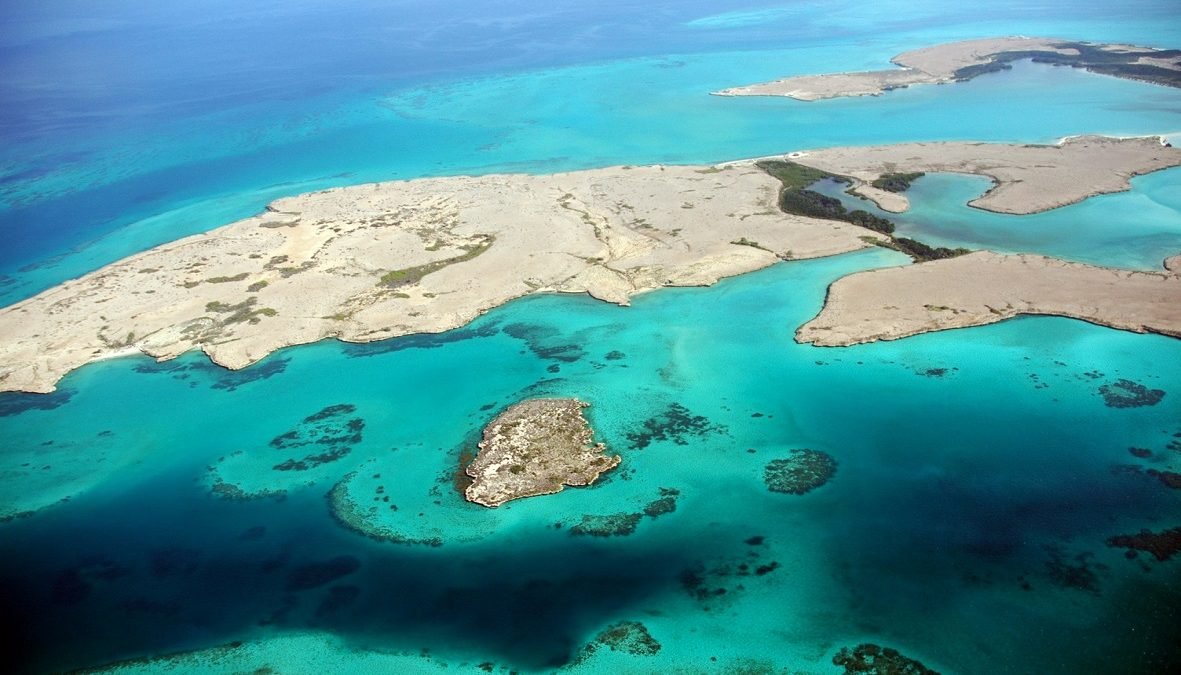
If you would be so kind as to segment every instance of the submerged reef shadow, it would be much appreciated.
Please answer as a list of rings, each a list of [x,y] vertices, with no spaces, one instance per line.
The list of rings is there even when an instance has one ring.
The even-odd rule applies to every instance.
[[[60,389],[49,394],[14,392],[6,392],[0,393],[0,417],[15,416],[30,410],[52,410],[67,404],[72,398],[76,392],[71,389]]]
[[[409,349],[435,349],[451,343],[472,339],[491,337],[501,332],[498,321],[491,321],[478,325],[472,325],[440,333],[422,333],[406,335],[368,343],[343,343],[341,349],[348,358],[377,356]]]
[[[361,598],[354,605],[334,614],[327,623],[343,638],[360,648],[433,649],[437,645],[463,644],[474,653],[518,670],[556,669],[577,661],[583,648],[604,625],[634,617],[659,596],[678,594],[676,572],[697,562],[691,545],[647,546],[638,541],[622,547],[580,537],[567,540],[571,544],[560,546],[545,544],[515,548],[511,555],[490,546],[473,547],[458,555],[417,555],[401,549],[368,562],[368,583],[362,584]],[[396,604],[382,599],[399,598]]]
[[[355,649],[430,655],[435,660],[480,658],[520,671],[549,671],[577,661],[586,644],[607,626],[640,618],[666,598],[681,595],[676,572],[719,554],[695,540],[653,543],[629,539],[625,545],[594,537],[546,537],[507,548],[499,541],[443,549],[395,547],[365,541],[341,545],[334,531],[304,531],[300,552],[291,555],[290,544],[270,535],[244,547],[238,536],[229,549],[175,547],[161,541],[129,559],[90,558],[54,575],[25,573],[19,560],[0,567],[0,590],[26,609],[6,626],[23,641],[9,653],[8,672],[55,672],[171,653],[179,643],[190,644],[193,621],[203,621],[203,643],[211,646],[245,639],[262,625],[281,630],[328,630]],[[61,635],[50,628],[84,616],[96,621],[110,610],[119,612],[120,633],[97,641],[84,638],[62,649]]]

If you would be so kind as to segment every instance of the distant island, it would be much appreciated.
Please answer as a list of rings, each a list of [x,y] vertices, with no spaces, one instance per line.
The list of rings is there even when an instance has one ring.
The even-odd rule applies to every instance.
[[[875,96],[891,90],[921,84],[937,84],[966,81],[983,74],[1008,69],[1013,61],[1031,58],[1034,62],[1082,68],[1092,72],[1173,87],[1181,87],[1181,49],[1164,50],[1128,45],[1095,43],[1046,38],[1022,37],[1004,37],[963,41],[937,45],[899,54],[890,60],[900,69],[797,76],[763,83],[724,89],[713,93],[722,96],[783,96],[805,101],[854,96]]]
[[[996,185],[973,205],[1009,213],[1033,212],[1128,188],[1131,176],[1181,165],[1181,152],[1156,138],[1069,137],[1057,145],[933,142],[795,152],[713,166],[629,166],[533,177],[533,175],[489,175],[368,184],[295,196],[273,202],[262,214],[126,258],[0,310],[0,391],[52,392],[61,376],[89,362],[138,352],[165,360],[199,348],[215,362],[232,369],[244,368],[282,347],[332,338],[361,343],[420,332],[448,331],[509,300],[538,292],[586,293],[608,302],[627,304],[633,294],[668,286],[699,286],[789,260],[829,256],[877,245],[899,250],[920,261],[964,255],[964,250],[937,249],[893,235],[893,224],[863,211],[846,212],[836,201],[806,189],[823,176],[834,176],[850,185],[850,190],[895,211],[905,209],[907,175],[940,170],[990,176]],[[1103,279],[1104,291],[1094,297],[1072,290],[1078,303],[1099,308],[1083,317],[1117,327],[1144,326],[1173,336],[1181,332],[1171,275],[1130,275],[1081,265],[1087,278]],[[876,281],[979,267],[996,291],[1008,289],[1023,300],[1017,311],[1083,316],[1058,302],[1058,283],[1074,283],[1054,263],[983,265],[981,256],[867,274]],[[940,287],[914,287],[912,293],[883,303],[898,306],[956,303],[939,301]],[[1160,302],[1130,303],[1161,276]],[[836,284],[833,299],[882,289]]]

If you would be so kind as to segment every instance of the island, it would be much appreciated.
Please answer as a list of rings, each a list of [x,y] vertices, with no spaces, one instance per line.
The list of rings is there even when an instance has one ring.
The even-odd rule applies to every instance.
[[[835,281],[830,287],[821,313],[796,331],[795,341],[822,346],[841,346],[901,338],[927,332],[990,324],[1020,315],[1053,315],[1069,317],[1119,329],[1181,337],[1181,275],[1176,272],[1154,273],[1105,268],[1035,255],[1005,255],[983,251],[948,259],[856,273]]]
[[[511,500],[560,492],[567,486],[590,486],[602,473],[619,465],[621,456],[604,455],[605,445],[593,442],[593,433],[581,410],[589,405],[576,399],[531,399],[514,404],[499,415],[484,429],[477,456],[464,470],[473,482],[464,490],[467,501],[494,508]]]
[[[409,180],[344,187],[277,200],[259,215],[136,254],[0,310],[0,391],[50,392],[65,373],[92,361],[140,352],[164,361],[197,348],[225,368],[242,369],[280,348],[330,338],[360,343],[417,333],[436,333],[461,326],[490,309],[535,292],[585,293],[624,306],[635,293],[667,286],[699,286],[768,266],[780,260],[828,256],[868,247],[865,230],[850,224],[784,214],[775,205],[780,182],[749,162],[717,166],[619,167],[549,175],[496,175]]]
[[[1010,68],[1009,62],[1029,58],[1036,62],[1083,68],[1091,72],[1181,88],[1181,50],[1166,50],[1118,44],[1103,44],[1047,38],[1015,36],[972,40],[941,44],[902,53],[890,59],[899,69],[798,76],[763,83],[724,89],[713,93],[720,96],[782,96],[804,101],[857,96],[876,96],[891,90],[919,84],[937,84],[966,81],[983,74]]]
[[[883,210],[899,214],[910,207],[905,194],[873,186],[880,177],[939,172],[974,174],[991,178],[995,185],[983,195],[969,202],[970,206],[987,211],[1019,215],[1035,213],[1079,202],[1091,196],[1130,190],[1132,177],[1181,164],[1181,149],[1173,148],[1160,137],[1117,138],[1098,136],[1072,136],[1052,145],[948,142],[907,143],[861,147],[841,147],[790,153],[791,161],[852,180],[851,192],[871,200]]]
[[[1181,151],[1155,138],[1076,137],[1051,145],[983,143],[925,143],[791,152],[787,155],[708,166],[618,167],[549,175],[498,175],[407,180],[339,188],[277,200],[256,216],[136,254],[0,310],[0,391],[51,392],[65,373],[96,360],[141,353],[164,361],[196,349],[227,369],[245,368],[280,348],[331,338],[358,343],[449,330],[515,298],[542,292],[582,293],[625,306],[633,295],[662,287],[707,285],[780,262],[834,255],[880,244],[915,254],[920,242],[896,241],[879,221],[791,211],[783,196],[798,197],[809,182],[833,173],[854,185],[851,189],[885,204],[902,196],[872,184],[894,186],[900,172],[956,171],[991,176],[997,185],[973,205],[1010,213],[1028,213],[1078,201],[1091,195],[1128,189],[1131,176],[1181,164]],[[1101,272],[1112,284],[1096,298],[1074,290],[1076,302],[1091,306],[1132,296],[1146,283],[1125,275]],[[1166,315],[1169,308],[1151,305],[1144,312]],[[880,288],[861,291],[880,299]],[[927,299],[918,304],[954,304]]]

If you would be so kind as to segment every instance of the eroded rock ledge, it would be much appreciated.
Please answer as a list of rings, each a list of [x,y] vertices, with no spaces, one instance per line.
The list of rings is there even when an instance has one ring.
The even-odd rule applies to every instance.
[[[841,346],[901,338],[921,333],[995,323],[1019,315],[1055,315],[1079,319],[1119,329],[1181,337],[1181,275],[1174,273],[1153,273],[1104,268],[1035,255],[1002,255],[990,252],[979,252],[955,258],[852,274],[831,284],[822,312],[797,330],[796,341],[821,346]]]
[[[972,40],[936,45],[899,54],[890,61],[901,68],[885,70],[797,76],[763,83],[720,90],[713,94],[724,96],[783,96],[805,101],[854,96],[875,96],[891,90],[918,84],[935,84],[969,80],[982,74],[1007,69],[1010,62],[1028,58],[1038,62],[1082,68],[1092,72],[1181,88],[1181,51],[1113,44],[1104,44],[1035,37],[1002,37]]]
[[[490,507],[495,507],[514,499],[560,492],[566,486],[582,486],[591,484],[604,472],[618,465],[622,457],[603,454],[605,445],[593,442],[593,433],[581,411],[589,405],[576,399],[534,399],[520,402],[505,410],[485,428],[477,456],[465,471],[474,481],[465,491],[466,500]]]

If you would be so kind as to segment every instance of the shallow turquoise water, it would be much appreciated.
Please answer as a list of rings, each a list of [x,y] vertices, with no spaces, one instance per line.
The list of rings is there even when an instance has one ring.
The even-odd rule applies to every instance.
[[[186,357],[183,370],[158,371],[145,359],[124,359],[87,367],[62,382],[74,398],[56,409],[0,418],[0,433],[20,447],[78,443],[107,431],[117,442],[97,458],[95,470],[137,452],[147,458],[62,505],[4,526],[11,555],[2,571],[28,577],[26,631],[44,640],[58,621],[97,626],[113,615],[118,625],[80,635],[73,655],[43,662],[59,666],[258,635],[260,621],[288,628],[310,625],[347,635],[356,645],[414,652],[424,647],[448,663],[490,661],[535,672],[560,664],[604,624],[640,619],[663,645],[661,668],[770,657],[780,667],[819,668],[839,645],[866,639],[894,644],[950,672],[1076,672],[1081,663],[1145,663],[1142,653],[1170,659],[1175,565],[1127,559],[1103,542],[1114,534],[1173,525],[1177,496],[1142,470],[1169,465],[1171,435],[1181,431],[1181,401],[1172,390],[1156,406],[1107,408],[1098,388],[1123,378],[1171,390],[1181,379],[1181,344],[1165,338],[1127,334],[1062,319],[1041,318],[839,350],[797,345],[791,332],[818,309],[826,283],[851,270],[900,262],[897,254],[879,251],[784,265],[702,289],[671,290],[643,296],[629,309],[577,297],[536,297],[494,311],[451,339],[349,346],[328,342],[271,356],[283,370],[229,390],[225,373]],[[622,471],[599,485],[489,511],[463,502],[450,485],[460,449],[499,407],[528,395],[580,396],[601,439],[624,457]],[[382,522],[409,535],[443,536],[440,549],[372,542],[335,526],[322,496],[334,482],[357,469],[380,474],[399,512]],[[287,456],[267,443],[326,405],[351,403],[365,423],[364,437],[345,458],[305,472],[294,481],[270,468]],[[795,448],[822,449],[839,463],[832,483],[804,496],[771,493],[763,486],[763,465]],[[675,513],[643,521],[632,535],[604,540],[571,536],[566,530],[584,515],[636,512],[662,489],[680,490]],[[284,591],[298,567],[339,555],[356,557],[360,569],[338,583],[360,594],[342,609],[325,612],[325,590]],[[629,436],[674,402],[707,420],[677,442],[657,440],[640,449]],[[210,495],[210,468],[248,488],[283,487],[286,498],[234,503]],[[1094,576],[1089,588],[1077,588],[1050,571],[1054,562],[1080,555]],[[450,612],[446,599],[464,589],[499,606]],[[684,583],[687,570],[726,595],[697,598]],[[71,570],[88,582],[89,594],[78,600],[61,589]],[[471,625],[505,610],[516,617],[512,626]],[[762,577],[738,573],[742,562],[778,565]],[[537,585],[564,590],[561,604],[526,590]],[[1127,452],[1133,446],[1153,449],[1155,459],[1137,460]],[[251,527],[266,528],[255,540],[242,535]]]
[[[1131,191],[1094,197],[1076,204],[1031,215],[1012,215],[989,212],[966,205],[992,187],[992,181],[985,177],[954,174],[931,174],[918,179],[906,193],[912,207],[900,215],[884,212],[871,202],[844,193],[844,185],[826,180],[813,189],[841,200],[849,210],[862,209],[894,221],[897,235],[913,238],[933,246],[985,249],[1008,253],[1034,253],[1111,267],[1160,271],[1164,259],[1181,253],[1181,216],[1176,195],[1181,194],[1181,169],[1175,168],[1133,178]]]
[[[882,66],[899,50],[948,38],[921,34],[877,42],[852,52],[844,45],[758,51],[731,51],[629,59],[427,84],[393,91],[343,95],[272,109],[255,109],[198,118],[182,134],[162,136],[158,145],[129,144],[10,187],[0,222],[10,234],[6,251],[0,254],[0,271],[10,282],[0,285],[0,300],[14,301],[137,251],[257,213],[272,199],[332,186],[429,175],[504,172],[548,172],[624,164],[714,162],[824,146],[955,139],[1049,142],[1073,133],[1170,134],[1181,132],[1181,91],[1027,62],[1006,72],[947,87],[914,87],[872,100],[839,99],[809,103],[780,99],[711,97],[705,94],[719,88],[802,72]]]
[[[6,615],[14,669],[38,672],[308,631],[340,636],[339,667],[363,671],[358,653],[396,657],[399,668],[547,672],[572,660],[599,631],[622,620],[642,621],[663,648],[655,658],[602,653],[573,672],[792,670],[832,674],[835,650],[867,640],[896,647],[945,673],[1164,673],[1177,662],[1179,564],[1107,546],[1109,536],[1181,526],[1178,494],[1147,471],[1179,470],[1181,342],[1044,317],[836,350],[795,344],[792,332],[820,308],[828,283],[855,270],[906,263],[899,254],[877,250],[821,260],[787,263],[706,289],[660,290],[623,309],[580,296],[531,297],[491,312],[458,332],[359,346],[329,342],[281,351],[253,368],[230,374],[193,355],[159,366],[144,358],[95,363],[66,377],[58,396],[0,396],[0,503],[7,511],[49,507],[0,526],[0,585],[20,612]],[[76,82],[42,77],[54,39],[0,35],[5,74],[0,222],[7,244],[0,256],[0,298],[10,302],[144,248],[246,216],[279,196],[360,181],[494,171],[547,172],[613,164],[716,161],[825,146],[941,138],[1047,142],[1072,133],[1179,133],[1181,92],[1030,63],[962,85],[912,88],[876,98],[819,102],[706,97],[712,89],[797,73],[882,67],[893,53],[929,43],[992,34],[1048,34],[1169,46],[1181,44],[1181,22],[1172,3],[1134,2],[1112,7],[1011,3],[958,11],[936,2],[799,4],[657,3],[642,9],[556,3],[541,19],[528,7],[464,16],[396,16],[361,2],[319,19],[308,2],[249,16],[227,11],[172,34],[116,11],[131,28],[97,29],[83,21],[79,51],[226,35],[218,50],[177,49],[177,60],[107,68],[97,93]],[[930,176],[917,183],[900,230],[930,243],[1029,251],[1121,267],[1153,269],[1178,248],[1178,172],[1135,178],[1133,191],[1030,217],[993,216],[962,205],[984,186],[961,176]],[[525,396],[580,396],[598,435],[624,463],[598,485],[488,510],[463,502],[452,483],[461,453],[499,409]],[[827,452],[838,464],[832,481],[802,496],[767,491],[763,467],[801,447]],[[309,452],[273,442],[285,433],[311,439],[360,419],[364,430],[340,458],[300,472],[274,469]],[[665,488],[678,490],[675,512],[640,518],[633,535],[602,538],[570,534],[583,516],[641,513]],[[338,484],[370,525],[410,539],[438,539],[440,547],[369,540],[335,523],[325,495]],[[293,30],[356,33],[339,61],[283,42]],[[1165,393],[1154,405],[1109,408],[1100,390],[1125,379]],[[247,493],[284,492],[242,501],[213,495],[219,481]],[[320,427],[306,419],[339,403],[354,406]],[[9,23],[50,33],[79,26]]]

